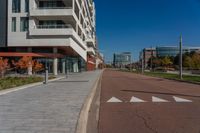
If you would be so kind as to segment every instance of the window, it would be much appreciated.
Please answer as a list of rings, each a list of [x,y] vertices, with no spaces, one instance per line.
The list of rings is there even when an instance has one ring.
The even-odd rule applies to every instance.
[[[25,0],[25,12],[29,12],[29,0]]]
[[[16,32],[16,17],[12,17],[12,32]]]
[[[12,0],[12,12],[15,13],[19,13],[21,9],[21,0]]]
[[[29,26],[28,22],[28,18],[26,17],[21,17],[20,22],[20,31],[23,32],[28,31],[28,24]]]

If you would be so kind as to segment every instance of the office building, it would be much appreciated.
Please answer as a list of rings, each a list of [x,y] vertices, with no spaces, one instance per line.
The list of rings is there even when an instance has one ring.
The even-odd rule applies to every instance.
[[[140,61],[144,60],[143,61],[144,67],[147,68],[148,66],[148,61],[149,61],[151,57],[156,57],[157,56],[156,53],[156,48],[144,48],[140,53]]]
[[[121,68],[127,66],[125,65],[131,64],[131,60],[132,60],[131,56],[131,52],[122,52],[124,53],[114,54],[113,57],[113,66],[117,68]]]
[[[148,68],[148,62],[149,62],[151,57],[166,57],[164,56],[174,57],[178,55],[179,53],[179,48],[176,46],[160,46],[162,47],[150,48],[144,48],[140,53],[140,61],[142,66],[142,59],[143,61],[144,68]],[[183,47],[183,54],[187,52],[196,52],[200,51],[200,47]]]
[[[163,47],[156,47],[156,51],[157,57],[161,57],[170,56],[174,57],[178,55],[179,53],[179,47],[175,46],[165,46]],[[182,51],[183,49],[183,54],[187,52],[190,52],[188,53],[192,52],[196,52],[200,50],[200,47],[183,47]]]
[[[97,48],[96,43],[96,21],[95,5],[93,0],[0,0],[1,7],[0,12],[0,23],[1,27],[0,34],[0,57],[13,57],[30,56],[37,59],[41,62],[46,63],[50,71],[56,75],[60,72],[61,73],[65,73],[66,71],[75,72],[79,72],[82,70],[94,70],[96,65],[96,52]]]

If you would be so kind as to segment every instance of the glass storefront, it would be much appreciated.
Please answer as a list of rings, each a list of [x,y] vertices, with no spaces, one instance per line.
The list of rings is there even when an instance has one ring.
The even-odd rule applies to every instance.
[[[86,64],[84,60],[83,62],[83,59],[79,57],[66,57],[66,68],[67,72],[76,73],[83,71],[87,70],[86,69]]]
[[[58,59],[58,73],[76,73],[81,72],[86,70],[86,64],[84,60],[82,58],[78,57],[64,57],[66,58],[62,58]],[[48,68],[49,73],[53,73],[53,59],[49,58],[34,58]]]

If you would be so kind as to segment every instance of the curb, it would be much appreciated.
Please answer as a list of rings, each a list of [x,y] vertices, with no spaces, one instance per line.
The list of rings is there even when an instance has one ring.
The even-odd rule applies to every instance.
[[[26,85],[21,86],[8,89],[0,91],[0,96],[3,95],[13,92],[20,91],[18,90],[23,90],[28,88],[37,86],[42,85],[45,83],[43,82],[36,82],[38,83],[34,83]],[[47,81],[50,82],[51,82],[63,79],[64,78],[66,77],[59,77],[61,78],[57,78]]]
[[[103,70],[100,75],[95,82],[95,83],[92,88],[92,90],[88,96],[87,97],[82,107],[79,117],[75,132],[76,133],[87,133],[88,118],[90,109],[91,107],[92,102],[96,93],[99,82],[101,80],[102,76],[104,70]]]

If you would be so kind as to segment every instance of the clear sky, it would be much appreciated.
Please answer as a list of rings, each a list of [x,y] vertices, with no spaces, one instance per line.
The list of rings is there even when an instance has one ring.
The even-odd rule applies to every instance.
[[[147,47],[164,46],[171,46],[178,45],[180,33],[183,35],[183,44],[189,46],[200,46],[200,0],[94,0],[96,5],[97,19],[97,35],[99,43],[100,52],[102,52],[105,56],[106,61],[112,61],[112,56],[114,52],[124,52],[128,51],[133,52],[134,60],[138,60],[139,52],[143,48]]]

